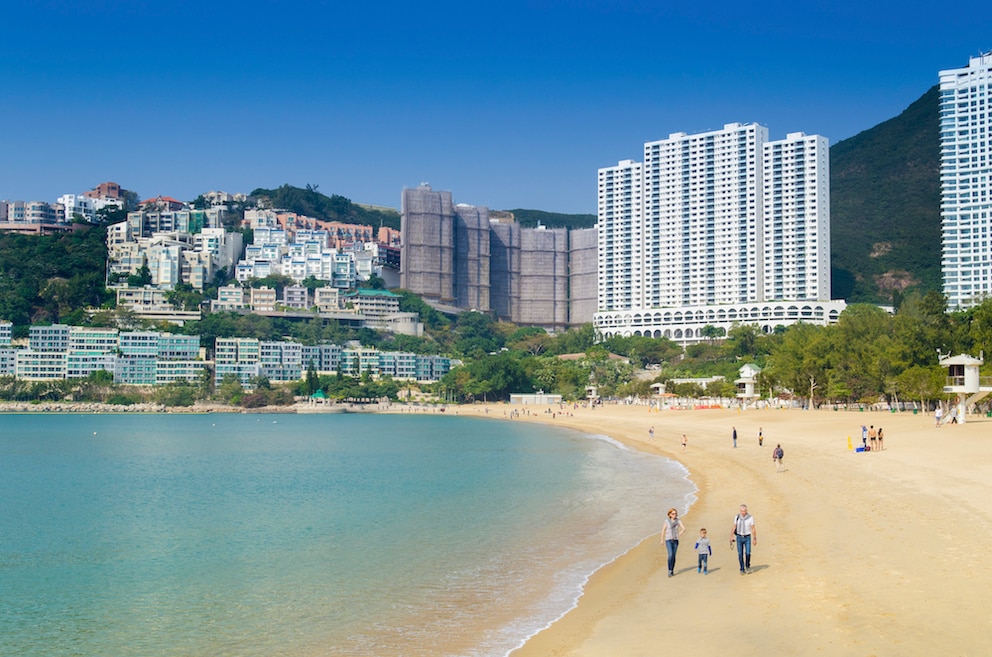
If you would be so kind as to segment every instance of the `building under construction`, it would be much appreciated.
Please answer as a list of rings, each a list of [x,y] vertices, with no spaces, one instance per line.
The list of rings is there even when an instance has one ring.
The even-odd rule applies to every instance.
[[[539,326],[552,330],[560,330],[592,321],[597,299],[596,229],[569,231],[564,228],[522,228],[517,222],[490,220],[488,208],[452,203],[451,192],[435,192],[427,184],[403,191],[402,219],[401,286],[433,302],[462,309],[493,313],[498,317],[518,324]]]

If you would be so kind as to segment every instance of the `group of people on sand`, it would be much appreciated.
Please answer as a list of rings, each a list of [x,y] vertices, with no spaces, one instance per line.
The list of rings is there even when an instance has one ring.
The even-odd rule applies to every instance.
[[[736,547],[739,561],[740,575],[751,574],[751,549],[758,544],[754,517],[750,515],[746,504],[741,504],[733,522],[733,529],[730,539],[732,547]],[[680,536],[686,531],[675,508],[671,508],[668,512],[661,540],[666,545],[667,557],[668,577],[673,577],[675,573],[675,565]],[[706,528],[701,528],[694,547],[697,557],[697,573],[708,575],[708,561],[713,552]]]
[[[881,427],[875,428],[873,424],[868,427],[862,424],[862,431],[863,451],[867,452],[874,451],[879,451],[884,449],[884,435]]]

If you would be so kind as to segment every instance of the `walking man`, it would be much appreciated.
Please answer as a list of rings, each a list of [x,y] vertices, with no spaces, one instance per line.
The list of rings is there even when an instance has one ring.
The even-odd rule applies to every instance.
[[[735,518],[733,532],[731,539],[731,545],[737,547],[741,576],[751,572],[751,547],[757,543],[756,529],[754,518],[748,512],[746,504],[740,504],[739,512]]]
[[[737,434],[736,427],[733,427],[732,434],[733,448],[737,448]]]

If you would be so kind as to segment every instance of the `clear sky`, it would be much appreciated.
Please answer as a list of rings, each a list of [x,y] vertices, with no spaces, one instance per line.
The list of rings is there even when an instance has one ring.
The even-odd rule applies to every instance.
[[[205,191],[249,192],[258,187],[313,184],[357,202],[399,207],[401,189],[424,182],[453,193],[454,201],[499,208],[595,213],[596,170],[624,159],[642,159],[643,143],[677,132],[701,132],[739,121],[766,124],[773,140],[795,131],[825,135],[833,144],[895,116],[937,83],[938,70],[966,66],[970,57],[992,49],[992,9],[987,2],[917,3],[889,0],[716,2],[656,0],[562,1],[353,2],[140,0],[7,0],[0,11],[0,136],[0,199],[53,201],[63,193],[81,193],[104,181],[114,181],[146,198],[162,195],[189,201]]]

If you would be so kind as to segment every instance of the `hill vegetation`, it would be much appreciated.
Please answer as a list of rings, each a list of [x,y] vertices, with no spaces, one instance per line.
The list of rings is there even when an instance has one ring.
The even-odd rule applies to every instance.
[[[12,233],[0,233],[0,318],[24,328],[32,323],[81,323],[85,316],[83,309],[89,306],[99,307],[109,299],[104,285],[107,262],[106,229],[100,226],[86,226],[69,233],[47,236],[24,235]]]
[[[831,251],[834,297],[853,302],[889,303],[897,304],[911,289],[941,290],[940,251],[941,239],[939,165],[938,92],[934,86],[898,116],[831,147]]]
[[[400,230],[400,214],[395,211],[364,207],[354,203],[347,198],[336,194],[327,196],[317,191],[317,185],[308,185],[303,189],[286,184],[274,189],[257,188],[250,195],[267,207],[285,210],[327,221],[369,225],[375,228],[386,227]]]

